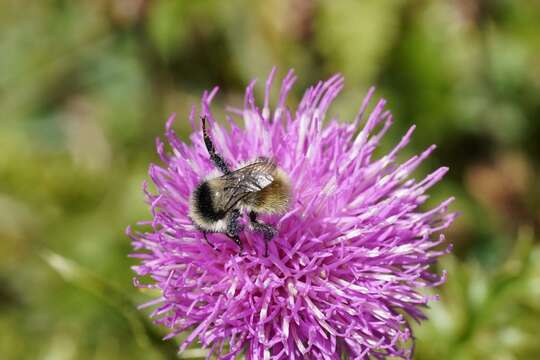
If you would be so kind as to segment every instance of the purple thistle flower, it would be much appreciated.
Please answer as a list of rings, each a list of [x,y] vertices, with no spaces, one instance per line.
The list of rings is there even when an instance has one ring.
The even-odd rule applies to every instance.
[[[150,165],[149,173],[157,191],[153,193],[143,186],[154,219],[138,224],[150,226],[147,231],[128,231],[140,263],[134,267],[136,286],[158,289],[162,296],[142,306],[158,306],[151,314],[155,321],[171,329],[168,339],[187,331],[187,336],[180,346],[181,352],[197,339],[216,358],[229,359],[244,351],[246,359],[341,359],[343,353],[352,358],[411,357],[414,343],[408,319],[424,320],[422,309],[433,298],[420,293],[419,288],[439,286],[446,277],[429,271],[438,257],[450,251],[441,233],[457,216],[446,211],[452,197],[427,212],[418,209],[427,198],[426,191],[443,177],[448,168],[440,168],[418,181],[408,177],[434,149],[435,145],[400,164],[396,163],[396,155],[409,143],[414,125],[389,153],[377,159],[372,156],[380,140],[393,121],[383,99],[378,102],[361,130],[357,131],[373,92],[371,88],[353,123],[341,123],[334,119],[325,121],[327,109],[343,87],[343,78],[337,75],[308,89],[294,113],[284,104],[296,78],[291,70],[283,80],[277,105],[272,112],[269,102],[275,68],[267,80],[263,108],[257,107],[253,93],[254,81],[246,88],[244,109],[229,109],[231,115],[242,118],[244,125],[241,129],[230,115],[227,127],[219,125],[211,114],[210,104],[218,89],[203,94],[201,115],[207,115],[209,131],[217,150],[233,168],[260,155],[272,158],[290,176],[292,197],[289,211],[284,215],[261,216],[263,221],[274,226],[279,232],[269,244],[269,256],[264,257],[264,241],[261,235],[246,228],[240,235],[245,250],[241,255],[236,244],[223,234],[209,234],[208,238],[217,249],[210,246],[188,217],[190,194],[201,180],[215,171],[204,144],[195,107],[189,116],[193,129],[190,146],[180,141],[172,128],[174,114],[166,123],[166,137],[172,151],[167,152],[163,143],[157,139],[157,151],[164,165]]]

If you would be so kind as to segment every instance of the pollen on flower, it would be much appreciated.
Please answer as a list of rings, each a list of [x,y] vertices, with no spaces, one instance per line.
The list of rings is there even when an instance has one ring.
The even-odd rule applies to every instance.
[[[159,139],[156,148],[162,164],[150,166],[149,175],[156,192],[143,188],[151,215],[146,228],[129,232],[138,264],[134,265],[136,287],[156,289],[159,296],[140,307],[154,307],[151,316],[155,322],[170,329],[168,340],[185,332],[184,341],[179,346],[181,351],[195,342],[208,350],[209,358],[230,359],[242,353],[248,359],[318,359],[412,357],[413,338],[408,319],[424,320],[422,310],[433,297],[424,295],[419,288],[439,286],[445,279],[445,273],[438,275],[430,269],[439,257],[450,251],[442,233],[457,216],[447,210],[453,197],[430,209],[423,208],[428,190],[441,179],[449,169],[443,166],[418,181],[410,175],[435,150],[433,146],[399,164],[397,155],[409,143],[415,128],[411,127],[387,154],[374,158],[375,149],[394,121],[383,100],[378,101],[368,117],[366,111],[374,93],[372,88],[361,103],[358,115],[353,120],[328,118],[327,111],[345,83],[343,77],[336,75],[307,89],[295,110],[284,105],[296,78],[291,70],[282,81],[276,106],[270,105],[270,94],[276,73],[274,68],[266,82],[264,99],[259,104],[253,96],[255,81],[247,86],[243,108],[227,108],[230,114],[222,123],[212,115],[211,104],[218,88],[203,94],[199,114],[195,107],[188,118],[193,128],[188,144],[181,141],[173,129],[174,115],[165,124],[165,138],[169,148]],[[278,234],[269,242],[268,257],[264,256],[263,236],[246,226],[239,236],[244,248],[240,254],[236,244],[223,234],[207,233],[207,240],[189,218],[190,196],[199,183],[216,172],[202,137],[198,116],[205,116],[217,152],[234,168],[261,156],[271,158],[289,177],[292,197],[287,212],[281,215],[261,215],[260,220],[273,226]]]

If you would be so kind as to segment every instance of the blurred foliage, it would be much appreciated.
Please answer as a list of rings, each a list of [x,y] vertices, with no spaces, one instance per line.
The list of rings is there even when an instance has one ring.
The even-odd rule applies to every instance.
[[[540,246],[535,238],[540,222],[540,189],[538,183],[540,148],[540,3],[532,1],[490,0],[344,1],[273,0],[264,2],[203,0],[196,1],[164,0],[0,0],[0,281],[0,356],[4,359],[175,359],[175,341],[161,342],[164,330],[151,324],[134,306],[152,297],[133,289],[129,241],[124,235],[125,226],[150,217],[140,189],[149,162],[156,161],[154,138],[162,133],[165,119],[173,111],[185,118],[204,90],[218,84],[222,88],[213,109],[222,116],[224,104],[240,104],[244,87],[252,77],[264,78],[274,64],[282,74],[294,67],[300,77],[293,94],[296,102],[305,86],[339,71],[347,77],[346,89],[331,111],[345,121],[352,118],[369,86],[375,83],[395,114],[396,122],[383,147],[389,147],[412,122],[419,126],[408,153],[415,153],[435,142],[440,149],[425,165],[421,172],[442,164],[452,167],[448,178],[432,191],[433,203],[451,193],[458,198],[453,208],[463,213],[447,235],[455,245],[454,254],[445,257],[440,267],[449,269],[449,280],[441,290],[441,301],[431,304],[430,320],[417,328],[416,359],[540,359],[540,347],[536,338],[540,330]],[[176,128],[187,139],[188,121],[177,121]],[[198,357],[197,348],[181,356]]]

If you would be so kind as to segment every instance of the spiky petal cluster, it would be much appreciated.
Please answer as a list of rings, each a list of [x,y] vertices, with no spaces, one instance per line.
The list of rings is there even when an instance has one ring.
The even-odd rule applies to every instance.
[[[422,309],[430,299],[418,292],[419,288],[438,286],[445,278],[430,272],[430,266],[450,248],[440,249],[443,237],[440,233],[456,216],[446,210],[452,198],[425,212],[418,208],[427,198],[426,191],[443,177],[448,168],[440,168],[421,180],[409,179],[410,174],[433,151],[434,146],[400,164],[396,163],[396,155],[408,144],[413,126],[389,153],[375,160],[372,155],[380,140],[392,123],[391,113],[384,110],[385,100],[378,101],[361,130],[357,131],[372,93],[366,97],[356,118],[348,124],[325,119],[328,108],[343,87],[343,77],[335,76],[307,90],[296,111],[286,108],[285,100],[296,78],[291,71],[283,80],[276,108],[272,112],[269,102],[274,70],[268,79],[262,109],[257,107],[253,94],[254,82],[247,86],[244,109],[229,109],[228,126],[220,126],[211,115],[210,104],[218,89],[203,95],[201,112],[209,117],[211,135],[217,149],[233,167],[258,156],[270,156],[290,175],[293,197],[290,211],[283,216],[263,217],[266,222],[275,225],[279,233],[269,245],[269,257],[264,257],[264,240],[257,234],[245,229],[241,236],[246,251],[239,256],[237,246],[223,234],[213,234],[208,237],[218,250],[212,249],[188,218],[188,200],[191,192],[202,179],[214,170],[203,142],[195,109],[190,118],[193,128],[190,146],[179,140],[172,129],[172,116],[166,124],[166,137],[172,151],[167,151],[159,139],[156,147],[163,165],[151,165],[149,172],[157,192],[145,191],[153,218],[146,231],[129,232],[140,264],[136,267],[136,285],[158,289],[161,296],[147,304],[158,307],[151,313],[156,322],[171,328],[170,338],[186,331],[187,336],[180,346],[182,350],[197,339],[215,357],[227,360],[244,351],[246,359],[339,359],[342,354],[355,358],[411,357],[413,341],[407,318],[423,320]],[[243,120],[243,129],[233,119],[234,115]]]

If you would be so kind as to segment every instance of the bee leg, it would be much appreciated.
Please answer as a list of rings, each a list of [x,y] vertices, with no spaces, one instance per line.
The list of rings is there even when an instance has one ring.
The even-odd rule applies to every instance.
[[[252,226],[255,231],[262,233],[265,241],[265,257],[268,257],[268,242],[272,240],[275,235],[277,234],[277,230],[272,227],[271,225],[265,224],[257,220],[257,214],[252,211],[249,214],[249,218]]]
[[[229,168],[222,156],[216,153],[213,143],[206,129],[206,117],[201,117],[203,133],[204,142],[211,159],[214,164],[222,173],[226,175],[231,173]]]
[[[204,237],[208,245],[212,247],[213,249],[214,250],[218,252],[220,251],[213,243],[208,240],[207,235],[207,231],[202,231]]]
[[[239,247],[239,253],[240,255],[243,251],[243,245],[238,235],[228,235],[231,240],[233,240]]]
[[[239,209],[234,209],[236,210],[232,210],[230,215],[228,219],[227,228],[227,233],[228,237],[232,239],[239,247],[241,253],[243,250],[243,246],[241,241],[238,235],[241,229],[241,227],[239,223],[238,224],[238,220],[241,215]]]

